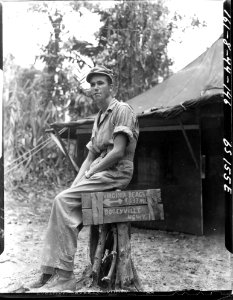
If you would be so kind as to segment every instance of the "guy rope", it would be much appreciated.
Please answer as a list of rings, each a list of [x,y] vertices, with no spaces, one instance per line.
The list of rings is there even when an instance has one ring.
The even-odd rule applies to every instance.
[[[6,175],[8,174],[19,167],[20,165],[24,163],[31,157],[40,151],[45,147],[51,143],[53,141],[55,141],[58,145],[60,149],[60,147],[57,141],[54,139],[52,133],[51,136],[44,141],[39,144],[32,149],[28,151],[14,160],[4,168],[8,168],[7,169],[4,173],[4,175]],[[58,135],[63,133],[63,132],[67,130],[67,128],[64,128],[58,132],[57,133]],[[64,154],[64,151],[63,152]]]

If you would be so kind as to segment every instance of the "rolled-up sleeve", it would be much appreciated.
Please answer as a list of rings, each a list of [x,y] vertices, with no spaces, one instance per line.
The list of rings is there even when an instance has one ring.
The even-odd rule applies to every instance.
[[[118,112],[117,112],[114,124],[115,125],[113,133],[113,140],[117,134],[121,133],[125,134],[128,138],[129,142],[130,141],[134,138],[133,132],[134,132],[135,123],[135,119],[132,111],[130,107],[126,105],[123,105],[118,108]]]

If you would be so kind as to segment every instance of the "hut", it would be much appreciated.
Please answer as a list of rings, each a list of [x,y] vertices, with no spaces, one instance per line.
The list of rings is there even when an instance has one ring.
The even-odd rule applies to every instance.
[[[135,225],[147,228],[188,233],[199,235],[215,232],[223,233],[225,216],[224,207],[223,174],[223,147],[222,143],[223,137],[223,41],[221,36],[217,41],[202,54],[184,68],[156,86],[128,101],[137,113],[139,119],[140,131],[139,139],[135,157],[135,169],[133,178],[128,189],[142,189],[161,188],[161,195],[164,206],[165,221],[155,221],[141,222]],[[77,164],[81,165],[87,151],[85,147],[90,137],[93,121],[93,117],[66,124],[69,129],[70,137],[77,140]]]

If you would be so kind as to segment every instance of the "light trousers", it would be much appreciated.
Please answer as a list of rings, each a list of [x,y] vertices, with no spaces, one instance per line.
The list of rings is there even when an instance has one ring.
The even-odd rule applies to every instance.
[[[74,267],[74,259],[77,247],[77,242],[78,234],[82,226],[81,194],[85,192],[94,192],[111,190],[122,189],[126,188],[132,178],[133,172],[133,163],[127,160],[123,160],[113,168],[95,174],[88,179],[84,177],[74,186],[63,191],[56,196],[53,204],[44,241],[44,246],[42,251],[41,266],[42,273],[53,274],[56,268],[68,271],[73,271]]]

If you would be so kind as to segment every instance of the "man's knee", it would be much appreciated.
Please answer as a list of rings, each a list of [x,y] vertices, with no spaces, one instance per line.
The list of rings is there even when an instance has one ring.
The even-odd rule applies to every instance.
[[[66,200],[70,198],[70,194],[68,189],[66,190],[64,190],[57,195],[56,194],[55,201],[57,203],[65,203],[68,201]]]
[[[69,189],[65,189],[67,190],[64,190],[57,195],[56,196],[54,200],[54,204],[56,205],[63,206],[79,206],[81,203],[81,194],[79,193],[75,193],[71,190]]]
[[[56,196],[54,200],[55,205],[56,204],[60,204],[64,202],[64,198],[62,192],[57,195]]]

